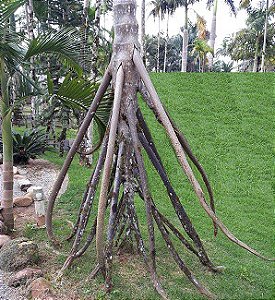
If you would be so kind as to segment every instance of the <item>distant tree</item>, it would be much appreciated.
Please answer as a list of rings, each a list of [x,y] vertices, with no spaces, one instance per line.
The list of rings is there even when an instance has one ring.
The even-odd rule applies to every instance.
[[[184,7],[184,25],[182,28],[183,39],[182,50],[182,59],[181,72],[187,72],[188,56],[188,39],[189,41],[188,34],[188,13],[190,6],[191,6],[195,3],[201,1],[199,0],[176,0],[177,4],[177,7]]]
[[[161,21],[164,17],[165,16],[166,4],[165,0],[152,0],[150,3],[151,7],[152,5],[152,9],[150,12],[150,16],[151,14],[154,18],[158,18],[158,38],[157,57],[157,62],[156,71],[159,72],[160,70],[160,50],[161,28]]]
[[[198,61],[198,71],[201,72],[205,72],[206,63],[207,57],[206,57],[208,53],[213,53],[213,49],[208,45],[206,40],[200,39],[199,38],[195,40],[192,51],[192,53],[194,56],[195,54]]]
[[[213,6],[213,11],[211,27],[210,34],[209,44],[210,46],[213,50],[213,54],[210,54],[208,57],[208,63],[209,69],[211,72],[213,65],[213,59],[215,55],[215,46],[216,34],[217,22],[217,18],[218,4],[219,0],[208,0],[207,5],[208,7]],[[229,7],[231,12],[235,15],[236,15],[236,8],[233,0],[224,0],[225,2]]]
[[[24,71],[25,62],[35,56],[45,53],[54,53],[64,60],[69,64],[76,65],[76,58],[78,54],[75,50],[75,45],[70,45],[71,31],[65,30],[59,32],[55,34],[42,36],[29,42],[28,48],[24,50],[24,44],[21,36],[9,27],[9,20],[16,10],[23,5],[25,1],[16,1],[15,3],[4,0],[1,4],[0,9],[0,70],[1,92],[1,108],[2,126],[1,130],[2,134],[3,150],[3,194],[1,198],[2,215],[6,226],[10,230],[14,229],[13,209],[13,151],[12,124],[11,120],[13,109],[13,104],[10,95],[14,87],[12,86],[13,82],[12,78],[18,73],[26,78],[28,78]]]
[[[230,56],[232,60],[237,61],[248,61],[248,64],[253,72],[258,72],[261,60],[261,49],[263,49],[265,32],[266,17],[266,13],[265,9],[260,7],[261,8],[252,8],[248,10],[248,17],[246,21],[247,27],[241,30],[234,35],[225,39],[223,43],[222,50],[220,48],[219,53]],[[273,60],[275,47],[274,45],[275,31],[274,22],[268,26],[266,34],[266,39],[265,62],[267,67],[271,67],[274,62]],[[269,17],[271,22],[272,13],[270,13]]]

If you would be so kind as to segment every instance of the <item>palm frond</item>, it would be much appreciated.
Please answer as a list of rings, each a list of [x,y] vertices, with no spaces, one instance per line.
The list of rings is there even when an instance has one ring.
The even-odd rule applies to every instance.
[[[24,5],[27,0],[16,0],[12,1],[8,0],[0,0],[0,24],[3,24],[8,21],[10,17],[17,9],[23,5]]]
[[[48,75],[48,91],[50,96],[56,98],[65,106],[71,109],[78,109],[82,110],[87,111],[93,100],[97,90],[99,86],[99,82],[95,83],[94,82],[90,82],[82,78],[71,78],[71,74],[68,74],[61,85],[59,87],[55,94],[51,94],[52,87],[50,75]],[[98,127],[105,131],[109,118],[113,102],[113,94],[111,91],[107,91],[104,96],[97,110],[95,117]]]
[[[41,35],[29,42],[28,50],[25,56],[25,60],[30,59],[31,57],[47,53],[52,53],[56,55],[59,60],[63,60],[65,64],[66,64],[73,68],[78,74],[82,74],[82,70],[79,63],[80,41],[78,37],[78,33],[75,29],[71,28],[66,28],[56,32],[51,32],[45,35]]]

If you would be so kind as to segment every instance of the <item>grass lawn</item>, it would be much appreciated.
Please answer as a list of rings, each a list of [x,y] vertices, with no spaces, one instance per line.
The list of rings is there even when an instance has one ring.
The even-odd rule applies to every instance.
[[[274,74],[236,74],[232,73],[174,74],[152,74],[152,78],[161,99],[189,141],[193,150],[206,170],[213,187],[218,215],[229,229],[239,238],[267,256],[274,256],[274,149],[275,79]],[[141,103],[144,112],[172,182],[203,241],[210,257],[216,265],[222,265],[226,268],[223,274],[214,275],[205,270],[195,257],[182,248],[180,244],[176,244],[183,258],[200,281],[221,299],[274,299],[274,264],[257,258],[232,243],[220,232],[216,238],[213,237],[212,223],[200,206],[177,162],[164,131],[154,118],[151,112]],[[105,295],[102,289],[102,277],[88,283],[84,280],[95,264],[95,250],[93,244],[84,256],[74,263],[63,279],[63,287],[75,290],[81,299],[159,299],[153,288],[140,257],[136,256],[131,257],[115,258],[113,278],[114,287],[110,295]],[[157,241],[157,254],[158,272],[171,300],[182,299],[203,299],[176,266],[170,256],[160,235],[156,229]],[[56,233],[64,237],[68,231],[67,220],[74,220],[85,184],[91,170],[80,168],[76,159],[69,172],[70,182],[67,192],[60,199],[56,211]],[[172,206],[156,173],[144,154],[148,171],[150,187],[155,201],[162,212],[178,226]],[[54,270],[60,268],[66,257],[64,254],[70,249],[65,242],[60,254],[50,254],[46,265],[51,265]],[[136,203],[142,229],[146,237],[145,210],[142,201],[137,197]],[[24,234],[39,241],[46,241],[45,231],[34,231],[27,226]],[[62,161],[56,154],[48,153],[46,158],[60,165]]]

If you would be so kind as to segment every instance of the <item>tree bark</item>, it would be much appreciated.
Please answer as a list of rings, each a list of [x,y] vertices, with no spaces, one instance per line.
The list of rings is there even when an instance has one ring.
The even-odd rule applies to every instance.
[[[34,25],[33,6],[33,0],[27,0],[29,1],[25,4],[26,12],[27,28],[28,36],[31,41],[35,38],[34,33]],[[30,97],[31,101],[31,113],[32,123],[32,127],[35,127],[36,114],[37,114],[36,104],[35,97],[33,96]],[[36,79],[36,74],[34,66],[34,59],[32,58],[30,58],[30,63],[31,77],[34,82]]]
[[[164,63],[163,72],[166,72],[167,66],[167,51],[168,47],[169,33],[169,18],[170,14],[168,11],[167,17],[167,21],[166,36],[165,42],[164,57]]]
[[[145,0],[142,0],[141,5],[141,55],[144,63],[146,66],[146,57],[145,40],[145,32],[146,28],[145,13]]]
[[[266,52],[267,36],[268,22],[269,12],[268,14],[269,6],[269,0],[266,0],[266,13],[265,20],[264,37],[263,46],[262,50],[261,67],[260,71],[262,72],[266,71],[264,70],[265,66],[265,60]]]
[[[188,53],[188,7],[187,5],[184,7],[185,11],[185,22],[183,30],[183,37],[182,54],[182,61],[181,72],[187,72]]]
[[[259,56],[259,42],[260,36],[258,35],[256,39],[255,48],[255,53],[253,67],[253,71],[251,72],[258,72],[258,68],[259,60],[258,62]]]
[[[214,2],[212,19],[211,28],[210,34],[209,45],[213,50],[213,54],[211,53],[209,53],[208,58],[208,62],[209,70],[212,71],[213,69],[214,50],[215,48],[216,30],[217,16],[217,10],[218,0],[215,0]]]
[[[160,14],[159,12],[158,21],[158,38],[157,53],[157,64],[156,71],[159,72],[160,72],[160,34],[161,18]]]
[[[94,28],[94,37],[92,47],[92,57],[91,76],[95,81],[98,75],[98,68],[97,64],[98,56],[98,51],[100,39],[99,37],[100,35],[100,25],[101,5],[101,0],[96,0],[95,5],[95,11]]]
[[[1,197],[1,203],[3,220],[5,225],[9,231],[13,230],[14,226],[13,205],[13,143],[11,123],[11,116],[12,112],[9,101],[8,83],[7,72],[3,59],[0,59],[0,63],[1,93],[1,106],[2,122],[1,126],[3,146],[3,177],[2,181],[3,185],[3,194]]]

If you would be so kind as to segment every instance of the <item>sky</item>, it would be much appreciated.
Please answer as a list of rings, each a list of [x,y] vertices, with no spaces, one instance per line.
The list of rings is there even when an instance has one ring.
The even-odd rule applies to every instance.
[[[225,4],[225,1],[219,1],[218,5],[217,18],[217,36],[216,40],[217,46],[221,44],[224,38],[225,37],[245,27],[246,12],[243,10],[238,12],[236,17],[230,12],[230,8]],[[208,10],[206,7],[206,1],[195,4],[189,12],[189,18],[194,24],[196,21],[196,12],[205,19],[207,23],[207,27],[209,31],[211,27],[212,13],[212,9]],[[182,27],[184,23],[184,8],[178,8],[175,13],[170,19],[170,23],[169,36],[175,35],[180,33],[180,27]],[[154,18],[151,16],[148,18],[151,8],[150,5],[147,5],[146,10],[147,15],[146,19],[147,25],[146,23],[147,30],[146,34],[157,34],[158,30],[158,24],[157,19],[154,23]],[[167,21],[163,20],[161,30],[166,34],[166,22]],[[137,0],[138,7],[141,3],[141,0]],[[137,12],[137,17],[140,15],[139,8]],[[146,1],[149,3],[151,1]]]
[[[241,29],[246,27],[245,22],[247,15],[245,11],[243,10],[238,11],[236,18],[230,11],[230,8],[225,4],[225,0],[221,0],[218,2],[217,23],[217,27],[216,50],[220,46],[224,38],[240,30]],[[208,30],[210,31],[212,16],[212,9],[208,10],[206,7],[206,0],[205,0],[193,5],[189,12],[189,18],[194,24],[196,21],[196,14],[193,9],[201,16],[206,20]],[[176,35],[181,33],[180,27],[182,27],[184,23],[184,8],[178,8],[172,17],[170,17],[169,28],[169,36]],[[151,15],[149,18],[149,14],[152,8],[149,4],[151,0],[146,0],[146,34],[158,34],[158,23],[157,19],[154,23],[154,19]],[[140,24],[141,13],[140,12],[141,0],[137,0],[137,19]],[[110,14],[106,19],[105,27],[112,27],[112,18]],[[165,18],[161,24],[161,29],[166,35],[166,23]],[[259,0],[252,0],[252,5],[256,6]],[[241,0],[235,0],[237,7],[240,1]]]

